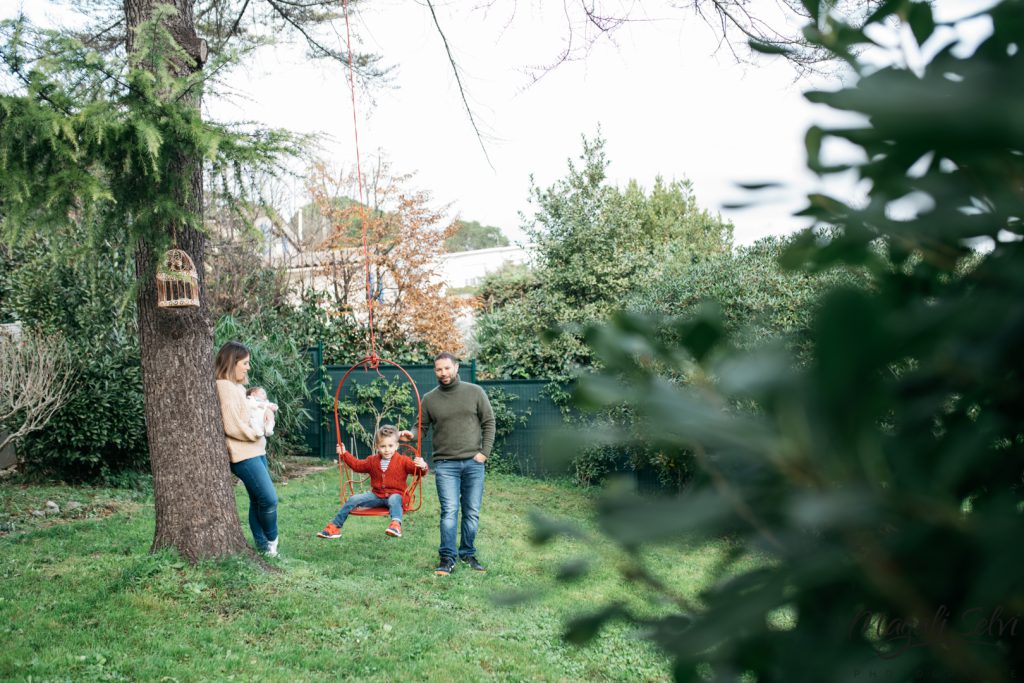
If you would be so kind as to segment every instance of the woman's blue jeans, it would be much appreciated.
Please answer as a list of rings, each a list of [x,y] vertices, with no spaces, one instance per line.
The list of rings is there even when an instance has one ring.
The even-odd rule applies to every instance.
[[[441,510],[439,556],[453,558],[466,558],[476,555],[475,540],[479,524],[479,518],[484,487],[485,465],[471,458],[462,460],[451,460],[435,461],[434,468],[438,498]],[[462,531],[457,550],[456,548],[456,531]],[[461,526],[459,522],[459,513],[461,507]]]
[[[372,508],[377,507],[388,507],[392,519],[402,521],[403,509],[402,494],[392,494],[385,498],[381,498],[372,492],[366,492],[352,495],[339,511],[333,520],[334,525],[341,528],[352,510],[358,507]]]
[[[270,476],[266,456],[262,455],[229,465],[232,473],[242,481],[248,494],[250,503],[248,517],[249,523],[257,549],[262,552],[267,550],[269,541],[277,539],[278,535],[277,518],[278,497]]]

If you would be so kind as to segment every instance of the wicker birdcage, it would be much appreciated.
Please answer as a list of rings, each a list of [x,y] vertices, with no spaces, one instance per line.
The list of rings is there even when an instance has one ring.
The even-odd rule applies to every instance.
[[[187,253],[179,249],[172,249],[167,251],[162,262],[157,269],[156,281],[157,289],[157,307],[164,308],[197,307],[201,304],[199,298],[199,283],[197,270],[192,260]]]

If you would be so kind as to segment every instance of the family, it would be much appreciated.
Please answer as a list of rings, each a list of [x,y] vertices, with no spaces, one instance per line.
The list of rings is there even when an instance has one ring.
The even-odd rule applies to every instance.
[[[493,446],[495,431],[494,415],[486,394],[480,386],[459,380],[459,361],[452,353],[442,352],[433,359],[437,386],[422,397],[423,425],[433,430],[432,455],[440,513],[439,561],[434,573],[445,577],[453,572],[459,559],[478,572],[487,571],[478,558],[475,544],[484,489],[485,463]],[[249,524],[257,549],[269,556],[278,556],[277,497],[266,460],[266,436],[273,435],[276,407],[259,386],[246,390],[252,357],[246,345],[231,340],[219,349],[215,363],[215,377],[232,473],[242,481],[249,498]],[[398,453],[399,441],[413,439],[412,432],[384,424],[375,433],[374,454],[360,461],[338,445],[338,455],[355,471],[369,474],[372,491],[352,496],[317,537],[328,539],[340,539],[346,518],[357,507],[388,507],[391,519],[385,533],[396,538],[402,535],[402,495],[409,475],[428,473],[428,464],[421,456],[411,459]]]

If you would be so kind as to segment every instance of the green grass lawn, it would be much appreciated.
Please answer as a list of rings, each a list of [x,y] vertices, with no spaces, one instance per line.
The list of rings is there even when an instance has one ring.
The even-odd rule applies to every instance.
[[[451,577],[434,576],[438,541],[438,509],[432,476],[425,481],[424,508],[407,517],[403,539],[385,537],[386,518],[350,518],[339,541],[314,537],[338,509],[337,472],[333,469],[278,483],[281,556],[270,573],[243,559],[189,566],[170,553],[149,554],[154,525],[151,496],[122,490],[0,484],[0,680],[318,681],[350,679],[364,681],[669,681],[668,660],[624,625],[613,626],[584,648],[566,644],[560,639],[566,620],[615,599],[649,615],[665,608],[619,578],[617,551],[596,541],[561,539],[543,546],[531,545],[528,512],[534,508],[593,530],[590,494],[567,484],[488,474],[477,546],[488,573],[475,573],[462,564]],[[696,596],[725,545],[694,549],[682,545],[652,550],[649,565],[687,597]],[[602,559],[591,573],[574,583],[558,583],[553,576],[562,563],[585,555]],[[44,519],[30,515],[50,498],[61,505],[62,514]],[[505,605],[496,597],[534,595],[532,600]],[[248,505],[241,486],[235,487],[242,519]],[[65,504],[73,499],[84,506],[68,513]]]

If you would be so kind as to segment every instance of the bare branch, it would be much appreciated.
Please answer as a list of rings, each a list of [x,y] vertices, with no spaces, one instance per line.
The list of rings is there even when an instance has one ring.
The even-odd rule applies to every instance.
[[[0,450],[24,437],[29,433],[44,427],[51,417],[68,400],[73,376],[67,344],[61,335],[21,334],[0,330],[0,425],[8,432],[0,441]]]
[[[482,138],[482,136],[466,96],[460,75],[460,70],[453,56],[447,39],[437,17],[432,0],[426,0],[426,4],[430,10],[434,24],[443,42],[449,62],[451,65],[461,98],[470,121],[485,158],[493,171],[494,167],[490,159]]]
[[[244,14],[249,5],[249,0],[245,0],[245,1],[237,16],[227,34],[225,37],[225,39],[235,35],[239,27],[239,25]]]

